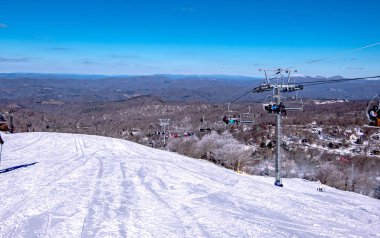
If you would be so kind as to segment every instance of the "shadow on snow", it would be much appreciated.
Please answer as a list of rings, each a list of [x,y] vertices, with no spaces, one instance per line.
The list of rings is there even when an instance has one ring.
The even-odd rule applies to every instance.
[[[0,174],[3,173],[5,173],[18,169],[30,166],[37,164],[39,162],[35,162],[33,163],[20,165],[4,169],[2,169],[0,170]]]

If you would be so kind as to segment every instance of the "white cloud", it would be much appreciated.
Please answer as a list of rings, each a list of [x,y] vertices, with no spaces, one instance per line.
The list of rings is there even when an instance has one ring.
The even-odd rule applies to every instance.
[[[3,63],[23,63],[33,61],[37,58],[24,57],[16,58],[15,58],[0,57],[0,62]]]
[[[364,68],[362,67],[347,67],[348,70],[364,70]]]
[[[189,12],[194,12],[195,10],[196,9],[185,7],[180,9],[182,10],[180,11]]]
[[[68,51],[72,50],[72,49],[64,47],[54,47],[50,48],[50,50],[55,51]]]

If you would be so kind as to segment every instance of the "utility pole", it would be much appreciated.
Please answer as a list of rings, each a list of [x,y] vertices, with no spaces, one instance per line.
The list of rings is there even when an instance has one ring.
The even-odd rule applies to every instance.
[[[296,85],[290,82],[290,77],[291,71],[287,69],[283,69],[271,69],[259,70],[264,71],[266,79],[265,83],[262,84],[254,89],[252,93],[258,93],[270,91],[274,90],[274,95],[272,96],[276,99],[277,107],[282,103],[281,92],[293,92],[297,90],[302,90],[304,86],[300,85]],[[275,135],[276,137],[276,145],[275,168],[275,186],[283,187],[281,176],[281,156],[282,158],[281,150],[282,138],[281,134],[282,128],[282,113],[281,108],[277,114],[276,112],[276,131]],[[302,110],[302,108],[285,108],[285,110]],[[273,78],[269,78],[268,74],[271,70],[274,73]],[[287,80],[284,79],[283,74],[284,72],[287,76]],[[292,72],[297,72],[296,70]]]

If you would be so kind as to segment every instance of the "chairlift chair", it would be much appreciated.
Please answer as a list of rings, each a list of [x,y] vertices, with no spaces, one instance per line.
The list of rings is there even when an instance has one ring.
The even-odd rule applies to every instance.
[[[205,121],[205,116],[202,116],[200,129],[198,130],[201,132],[211,132],[212,129],[211,128],[210,123]]]
[[[304,104],[302,98],[296,97],[292,97],[288,98],[285,98],[284,102],[283,102],[285,106],[285,110],[291,111],[294,110],[303,110]]]
[[[273,105],[274,104],[273,97],[274,96],[270,95],[267,96],[259,102],[262,103],[262,107],[264,111],[268,111],[267,109],[269,105]]]
[[[248,112],[241,114],[240,123],[243,124],[253,124],[254,122],[253,118],[254,116],[252,112],[251,114],[251,106],[248,106]]]
[[[230,109],[230,103],[228,103],[227,106],[228,106],[227,111],[224,112],[224,116],[222,116],[222,118],[227,117],[228,121],[227,125],[238,125],[240,121],[240,118],[238,112],[231,110]]]
[[[377,107],[377,109],[376,113],[380,112],[379,111],[380,105],[380,95],[378,94],[379,95],[375,95],[368,104],[365,112],[368,122],[369,120],[369,125],[365,125],[365,127],[378,128],[380,128],[379,119],[377,118],[372,118],[370,115],[370,111],[376,107]]]
[[[272,112],[271,109],[273,104],[275,104],[275,103],[271,101],[272,102],[267,102],[262,104],[263,110],[264,110],[270,113]]]
[[[273,100],[273,96],[268,96],[262,101],[264,101],[262,105],[264,111],[266,111],[270,114],[276,115],[277,114],[273,111],[272,110],[273,105],[274,105],[278,104],[274,101]]]

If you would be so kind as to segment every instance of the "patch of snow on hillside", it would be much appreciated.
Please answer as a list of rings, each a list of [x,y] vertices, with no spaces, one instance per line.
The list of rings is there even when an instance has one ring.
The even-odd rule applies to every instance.
[[[342,103],[349,102],[349,100],[345,99],[343,100],[313,100],[315,104],[319,105],[319,104],[323,105],[324,104],[329,104]]]

